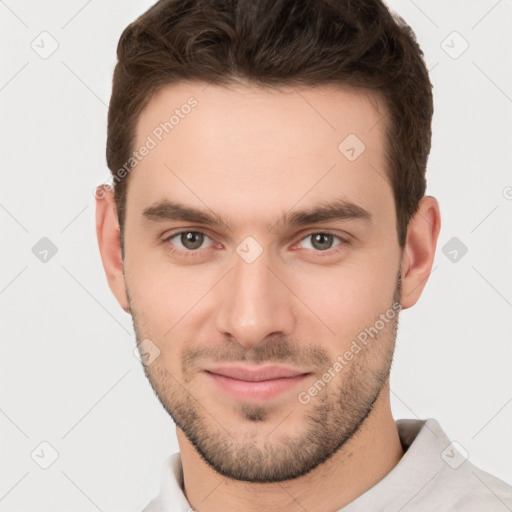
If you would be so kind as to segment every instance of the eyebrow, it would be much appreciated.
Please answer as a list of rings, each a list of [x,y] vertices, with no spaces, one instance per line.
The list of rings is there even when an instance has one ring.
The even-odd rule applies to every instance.
[[[359,220],[371,223],[373,217],[369,211],[354,203],[341,198],[325,201],[309,209],[285,212],[276,221],[266,225],[269,231],[274,229],[278,226],[300,226],[338,220]],[[163,200],[144,209],[142,214],[143,218],[153,222],[176,221],[181,221],[206,225],[214,227],[225,226],[231,229],[229,221],[208,208],[204,210],[188,206],[177,201]]]

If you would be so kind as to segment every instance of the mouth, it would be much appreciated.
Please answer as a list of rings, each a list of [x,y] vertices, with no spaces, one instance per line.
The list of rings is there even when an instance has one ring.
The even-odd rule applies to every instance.
[[[249,367],[238,365],[211,368],[203,371],[206,375],[215,385],[217,389],[239,401],[264,402],[293,389],[311,375],[311,373],[291,368],[280,366]]]

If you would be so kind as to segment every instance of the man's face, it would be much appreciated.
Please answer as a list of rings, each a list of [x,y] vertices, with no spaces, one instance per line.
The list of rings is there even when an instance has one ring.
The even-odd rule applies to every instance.
[[[400,259],[393,194],[385,173],[383,112],[367,96],[330,87],[272,90],[239,86],[230,88],[185,82],[159,91],[138,119],[134,149],[146,144],[148,135],[157,143],[129,176],[125,229],[125,281],[138,342],[160,355],[144,370],[161,402],[196,449],[215,470],[231,478],[250,481],[279,481],[303,475],[329,458],[361,425],[387,382],[395,340],[398,315]],[[297,377],[270,380],[261,373],[253,383],[214,374],[237,367],[250,371],[275,365],[293,370]],[[192,96],[198,100],[167,134],[156,129]],[[175,205],[203,212],[195,217]]]

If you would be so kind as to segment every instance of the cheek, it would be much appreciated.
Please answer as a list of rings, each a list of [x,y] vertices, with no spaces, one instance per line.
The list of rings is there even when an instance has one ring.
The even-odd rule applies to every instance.
[[[303,327],[308,325],[312,335],[322,332],[328,337],[332,337],[336,344],[343,347],[362,331],[371,325],[391,307],[396,286],[396,274],[398,267],[398,260],[390,256],[386,257],[380,254],[378,259],[368,256],[352,263],[345,262],[337,267],[313,267],[306,273],[293,276],[293,283],[291,287],[304,302],[304,314],[308,321],[302,323]]]
[[[187,313],[201,294],[201,290],[191,277],[190,272],[186,276],[184,271],[178,272],[165,262],[151,261],[150,257],[145,258],[141,251],[135,250],[131,252],[127,251],[127,256],[125,260],[125,275],[134,312],[141,331],[148,337],[165,342],[178,327],[180,321]]]

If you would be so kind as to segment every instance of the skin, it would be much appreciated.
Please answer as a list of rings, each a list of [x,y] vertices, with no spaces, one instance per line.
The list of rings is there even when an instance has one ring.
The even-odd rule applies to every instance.
[[[398,245],[394,197],[385,172],[383,104],[368,94],[333,87],[264,89],[240,84],[229,88],[192,82],[166,86],[153,97],[138,120],[134,147],[140,147],[153,130],[192,95],[199,103],[129,174],[123,262],[113,193],[106,187],[97,203],[97,236],[109,286],[124,310],[132,315],[138,343],[148,338],[161,354],[144,369],[160,401],[175,421],[184,474],[184,493],[197,512],[282,510],[288,512],[338,510],[380,481],[404,455],[390,407],[389,373],[396,335],[398,313],[306,404],[297,395],[308,390],[367,327],[373,326],[398,300],[404,310],[416,304],[431,272],[440,225],[437,199],[425,195],[409,224],[405,249]],[[246,364],[284,364],[310,373],[301,384],[260,404],[237,400],[223,392],[203,371],[206,366],[241,360]],[[370,214],[369,220],[358,218],[335,219],[297,226],[276,219],[341,198],[359,206]],[[213,226],[181,220],[147,218],[142,212],[166,199],[222,217],[226,223]],[[350,162],[337,147],[352,132],[367,146],[356,160]],[[250,235],[263,252],[249,264],[236,249]],[[184,231],[205,233],[195,237],[198,249],[176,234]]]

